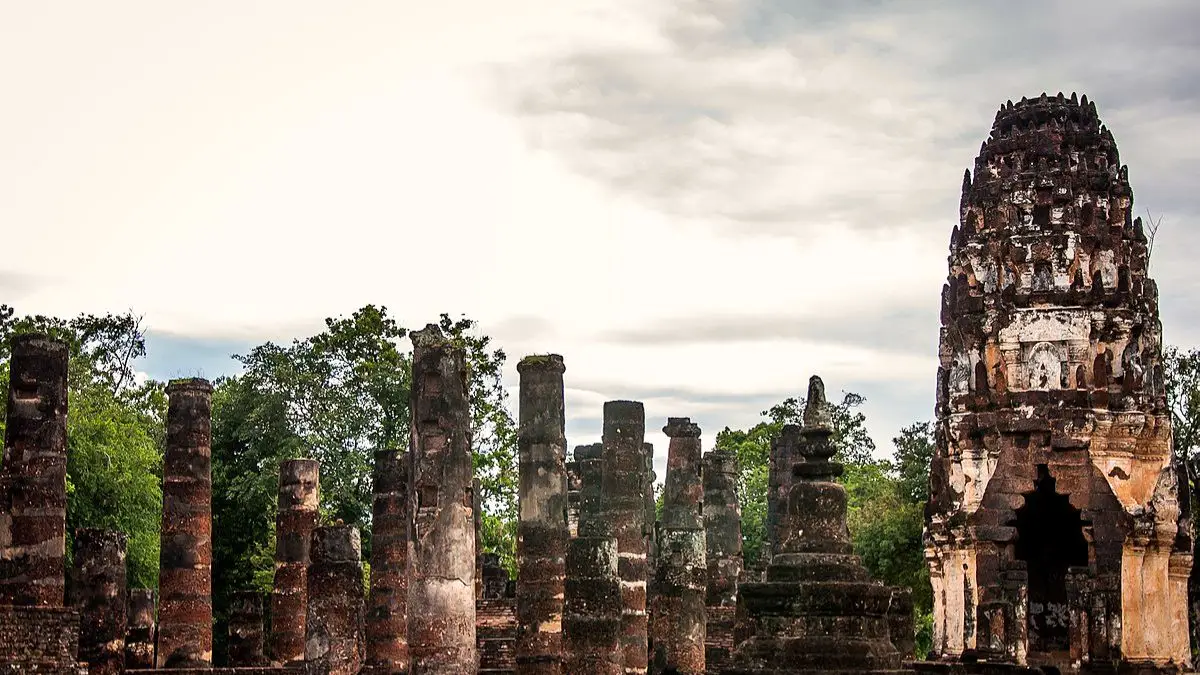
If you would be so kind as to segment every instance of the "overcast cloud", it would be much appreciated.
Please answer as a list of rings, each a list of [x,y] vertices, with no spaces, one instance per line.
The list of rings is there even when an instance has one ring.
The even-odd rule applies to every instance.
[[[112,3],[10,3],[0,10],[0,145],[0,222],[7,223],[0,291],[20,312],[69,314],[136,308],[151,328],[146,369],[154,377],[233,372],[220,354],[319,331],[322,319],[370,303],[387,305],[403,325],[420,326],[443,312],[468,314],[513,357],[553,350],[566,357],[570,444],[597,440],[602,402],[617,398],[643,399],[663,470],[665,417],[691,415],[710,438],[722,427],[752,425],[764,408],[801,390],[815,371],[831,390],[863,393],[872,432],[882,448],[902,425],[932,416],[938,301],[962,180],[1002,103],[1043,92],[1087,93],[1115,135],[1135,189],[1137,213],[1163,217],[1151,269],[1160,284],[1166,340],[1184,346],[1200,344],[1199,282],[1191,258],[1197,248],[1195,176],[1200,175],[1200,5],[1192,1],[947,3],[928,0],[842,1],[449,0],[438,5],[386,2]]]

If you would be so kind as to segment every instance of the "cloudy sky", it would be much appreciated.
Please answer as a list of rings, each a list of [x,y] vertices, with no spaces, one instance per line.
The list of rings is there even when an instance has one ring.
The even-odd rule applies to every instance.
[[[665,416],[692,416],[710,439],[720,427],[752,425],[764,407],[802,390],[810,373],[821,373],[831,394],[850,389],[866,396],[871,430],[883,450],[900,426],[932,416],[938,300],[962,180],[1000,104],[1025,95],[1077,91],[1095,99],[1130,168],[1138,213],[1163,217],[1150,270],[1160,281],[1166,340],[1184,346],[1200,345],[1200,276],[1192,273],[1200,154],[1200,4],[1193,0],[1000,2],[733,0],[448,0],[417,2],[108,2],[0,3],[0,224],[0,299],[24,313],[72,314],[132,309],[146,316],[151,354],[140,366],[154,378],[232,373],[231,355],[260,342],[312,335],[326,318],[371,303],[386,305],[405,326],[419,327],[443,312],[470,315],[514,358],[534,352],[562,352],[567,364],[569,442],[598,440],[602,401],[626,397],[644,401],[662,467]]]

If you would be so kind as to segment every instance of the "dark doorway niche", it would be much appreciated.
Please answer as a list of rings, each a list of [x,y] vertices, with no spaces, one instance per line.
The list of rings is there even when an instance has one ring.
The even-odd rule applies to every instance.
[[[1070,650],[1070,627],[1066,581],[1068,568],[1088,566],[1088,547],[1082,528],[1088,523],[1081,518],[1081,512],[1070,504],[1068,497],[1056,492],[1056,482],[1045,464],[1039,464],[1034,490],[1024,494],[1024,505],[1016,511],[1017,541],[1015,547],[1015,558],[1026,562],[1028,571],[1028,643],[1030,652],[1058,652]]]

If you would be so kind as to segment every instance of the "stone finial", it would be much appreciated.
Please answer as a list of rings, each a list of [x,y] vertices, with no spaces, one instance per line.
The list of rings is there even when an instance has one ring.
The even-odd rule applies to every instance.
[[[823,381],[815,375],[810,378],[807,399],[803,417],[803,422],[805,431],[827,430],[832,431],[832,420],[828,408]]]

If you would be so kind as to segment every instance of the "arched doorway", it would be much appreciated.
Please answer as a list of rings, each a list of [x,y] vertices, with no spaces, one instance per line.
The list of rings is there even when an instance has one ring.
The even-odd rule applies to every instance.
[[[1015,557],[1028,565],[1028,648],[1030,652],[1064,652],[1070,649],[1070,624],[1066,583],[1068,568],[1088,566],[1088,545],[1083,533],[1084,521],[1079,510],[1071,505],[1067,496],[1056,492],[1056,482],[1045,464],[1038,465],[1034,490],[1024,494],[1024,505],[1016,511],[1017,541],[1015,547]]]

